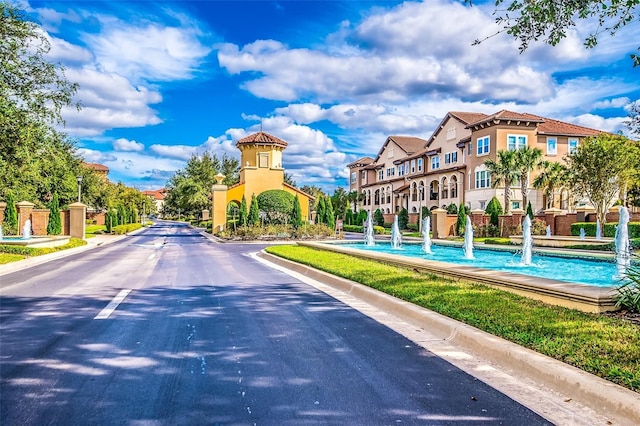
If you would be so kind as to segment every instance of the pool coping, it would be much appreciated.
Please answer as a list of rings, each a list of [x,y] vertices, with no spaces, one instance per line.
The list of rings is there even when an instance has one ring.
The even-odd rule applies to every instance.
[[[449,278],[468,280],[477,282],[551,304],[593,313],[598,313],[617,310],[615,296],[615,287],[597,287],[517,274],[443,262],[409,257],[399,255],[366,251],[341,246],[345,243],[352,243],[352,241],[336,242],[316,242],[298,241],[298,245],[332,251],[372,260],[376,260]]]

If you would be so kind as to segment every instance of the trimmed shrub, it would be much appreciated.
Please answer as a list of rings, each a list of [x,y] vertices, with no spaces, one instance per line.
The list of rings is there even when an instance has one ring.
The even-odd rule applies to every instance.
[[[531,225],[531,231],[533,235],[545,235],[546,233],[546,226],[547,226],[546,222],[540,219],[533,219]]]
[[[47,235],[60,235],[62,232],[62,226],[57,193],[53,193],[53,198],[50,204],[50,209],[49,218],[47,226]]]
[[[447,214],[458,214],[458,206],[454,203],[450,203],[446,208]]]
[[[406,208],[404,208],[399,212],[398,219],[398,223],[399,229],[404,230],[402,229],[407,229],[407,227],[409,220],[408,212]]]
[[[283,224],[291,221],[291,213],[293,209],[294,199],[293,195],[283,190],[267,190],[257,196],[258,205],[260,206],[260,210],[265,213],[267,223],[272,224]]]
[[[3,232],[8,235],[13,235],[17,234],[18,223],[17,214],[17,210],[14,198],[12,192],[9,192],[6,196],[6,207],[4,219],[3,224]]]
[[[376,209],[374,213],[373,221],[374,225],[380,226],[384,226],[385,225],[384,218],[382,211],[380,209]]]
[[[458,235],[462,235],[466,226],[466,210],[462,204],[460,208],[457,213],[458,215],[456,223],[456,234]]]
[[[135,230],[142,228],[142,225],[139,223],[131,223],[133,224],[129,224],[119,225],[113,228],[113,232],[117,235],[122,235]]]
[[[596,234],[596,223],[592,222],[576,222],[571,225],[571,235],[576,236],[580,236],[580,229],[584,228],[586,235],[594,238]],[[629,222],[628,226],[629,236],[631,238],[640,238],[640,222]],[[613,222],[611,223],[606,223],[604,227],[603,237],[614,238],[617,222]]]
[[[294,202],[292,211],[291,216],[291,222],[295,229],[299,228],[302,224],[302,213],[301,206],[300,204],[298,195],[296,194],[294,198]],[[243,199],[244,201],[244,196]]]

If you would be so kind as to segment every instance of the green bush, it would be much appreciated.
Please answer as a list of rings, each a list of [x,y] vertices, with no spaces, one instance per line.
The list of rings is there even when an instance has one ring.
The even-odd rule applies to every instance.
[[[532,222],[531,231],[533,235],[546,235],[546,227],[547,225],[545,221],[538,219],[533,219]]]
[[[447,214],[458,214],[458,206],[454,203],[450,203],[446,208]]]
[[[408,212],[406,208],[402,208],[398,215],[398,226],[400,230],[408,229],[407,228],[407,227],[409,219]]]
[[[113,227],[113,232],[117,235],[123,235],[125,234],[141,228],[143,226],[139,223],[134,223],[132,224],[128,224],[120,225]]]
[[[258,205],[265,214],[267,223],[278,224],[283,224],[291,221],[291,212],[293,211],[294,201],[294,196],[288,192],[281,190],[267,190],[257,196]]]
[[[586,236],[595,237],[596,233],[596,223],[590,222],[576,222],[571,225],[571,235],[576,236],[580,236],[580,229],[584,228]],[[640,238],[640,222],[629,222],[628,224],[629,238]],[[605,237],[614,238],[617,222],[610,223],[605,223],[603,235]]]
[[[418,231],[419,229],[419,225],[416,223],[408,223],[406,228],[412,231]]]
[[[485,244],[489,244],[506,245],[511,245],[511,242],[509,238],[486,238],[484,241]]]
[[[356,225],[345,225],[344,224],[343,229],[345,232],[357,232],[362,233],[364,232],[363,227],[364,226]]]
[[[636,262],[640,259],[636,256],[635,260],[627,270],[625,274],[625,280],[621,285],[616,288],[616,306],[624,308],[634,312],[640,312],[640,264]]]
[[[87,244],[87,242],[81,239],[75,238],[71,238],[67,244],[61,246],[48,248],[38,248],[18,246],[8,245],[0,245],[0,252],[5,253],[12,254],[16,254],[26,256],[38,256],[76,247],[82,246]]]
[[[334,235],[334,230],[323,224],[303,224],[297,229],[290,224],[273,224],[265,226],[240,226],[233,231],[229,230],[220,233],[219,236],[225,238],[234,238],[243,240],[280,239],[309,239],[326,238]]]
[[[62,226],[60,213],[59,206],[58,194],[54,192],[52,200],[50,204],[50,210],[48,222],[47,227],[47,235],[60,235],[62,232]]]
[[[384,218],[382,211],[380,209],[376,209],[374,213],[373,221],[374,225],[380,226],[384,226],[385,225]]]
[[[376,225],[375,224],[373,228],[374,230],[374,234],[380,235],[384,235],[386,232],[386,231],[385,227],[380,226]]]

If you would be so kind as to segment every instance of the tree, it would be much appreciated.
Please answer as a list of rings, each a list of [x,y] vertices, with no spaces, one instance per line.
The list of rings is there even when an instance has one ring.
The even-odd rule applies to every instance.
[[[310,211],[317,210],[318,201],[320,197],[325,195],[321,188],[315,186],[303,185],[300,189],[307,194],[308,194],[315,198],[310,203],[309,207]],[[316,216],[317,218],[317,213]]]
[[[323,223],[325,223],[329,228],[334,229],[335,227],[335,216],[333,208],[333,205],[330,197],[326,197],[325,206],[325,211]]]
[[[349,195],[344,188],[340,187],[335,189],[334,194],[330,197],[333,209],[336,217],[342,219],[344,219],[349,202]]]
[[[10,190],[5,197],[6,203],[6,207],[3,225],[7,234],[17,234],[18,223],[17,214],[17,210],[15,200],[12,192]]]
[[[504,26],[499,32],[505,32],[519,40],[521,52],[527,49],[531,43],[542,39],[546,43],[554,46],[567,36],[568,30],[578,25],[576,21],[596,19],[598,23],[597,29],[587,36],[584,42],[585,48],[592,48],[597,45],[599,36],[603,33],[607,33],[613,36],[620,28],[638,21],[637,8],[640,4],[640,0],[615,1],[595,0],[571,1],[543,0],[533,1],[507,0],[507,8],[500,7],[506,0],[496,0],[496,22]],[[640,65],[640,56],[632,53],[631,57],[634,67]],[[472,0],[464,0],[470,4]],[[477,39],[474,44],[481,43]]]
[[[538,167],[539,167],[542,161],[543,155],[542,151],[536,147],[532,149],[527,146],[517,150],[515,156],[515,165],[520,175],[520,188],[523,202],[522,206],[526,208],[528,201],[528,192],[530,179],[529,178],[529,174]]]
[[[495,188],[504,183],[504,197],[505,213],[508,214],[510,210],[511,200],[511,185],[518,179],[519,175],[515,162],[515,151],[505,150],[501,151],[497,151],[497,160],[487,159],[484,163],[491,176],[491,186]]]
[[[583,139],[575,151],[566,158],[569,172],[569,182],[575,194],[579,196],[584,196],[594,207],[603,231],[608,209],[619,199],[620,194],[628,179],[630,171],[635,167],[635,155],[629,155],[638,149],[635,144],[622,136],[602,133],[596,137],[590,137]]]
[[[47,227],[47,235],[60,235],[62,232],[62,226],[57,193],[54,193],[53,198],[51,202],[48,222]]]
[[[266,220],[270,223],[284,223],[291,220],[290,216],[293,209],[294,197],[291,193],[278,189],[276,190],[268,190],[259,194],[257,198],[261,211],[265,213]]]
[[[527,205],[526,211],[526,215],[529,216],[530,220],[533,220],[534,218],[534,214],[532,206],[530,200]]]
[[[248,218],[248,225],[250,225],[255,226],[260,224],[260,216],[259,209],[260,211],[259,203],[257,199],[254,194],[252,194],[251,203]]]
[[[543,190],[547,202],[545,208],[552,208],[555,204],[555,191],[559,188],[567,181],[567,166],[557,162],[543,161],[541,164],[541,173],[534,179],[533,184],[534,188]]]
[[[362,194],[361,194],[356,191],[352,191],[347,194],[347,199],[349,203],[349,209],[351,210],[355,213],[357,210],[358,203],[361,199]]]
[[[298,194],[296,194],[294,200],[293,209],[291,215],[291,223],[296,229],[302,226],[302,211],[299,199]]]
[[[380,209],[376,209],[374,213],[373,221],[375,226],[384,226],[385,221],[384,220],[384,216],[381,210]]]
[[[446,208],[446,210],[447,214],[458,214],[458,206],[454,203],[450,203]]]
[[[406,208],[402,208],[399,213],[398,216],[398,225],[400,229],[407,229],[409,220],[409,217],[408,212]]]
[[[286,172],[284,172],[284,182],[294,187],[297,187],[297,184],[293,178],[292,175]]]
[[[466,210],[465,206],[461,204],[458,210],[458,214],[456,224],[456,231],[457,235],[462,235],[463,231],[466,227],[466,216],[467,218]]]
[[[248,215],[246,199],[244,194],[243,194],[241,202],[239,217],[239,222],[240,226],[246,226],[247,224]]]
[[[485,210],[485,214],[488,214],[490,217],[490,224],[494,226],[499,226],[499,217],[503,212],[502,206],[500,204],[499,200],[494,196],[489,202]]]
[[[320,224],[324,223],[325,217],[325,197],[321,194],[317,200],[316,213],[315,223]]]

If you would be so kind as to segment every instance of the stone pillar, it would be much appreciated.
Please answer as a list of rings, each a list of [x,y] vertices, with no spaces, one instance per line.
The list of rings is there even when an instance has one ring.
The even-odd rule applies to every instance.
[[[546,224],[550,227],[552,235],[557,235],[556,228],[555,217],[563,213],[563,210],[554,208],[551,208],[544,211]]]
[[[77,202],[69,205],[70,213],[70,219],[69,236],[76,238],[85,239],[86,221],[86,213],[87,205]]]
[[[17,211],[18,217],[18,227],[17,231],[18,235],[22,235],[24,226],[27,220],[31,220],[32,211],[35,205],[32,203],[25,201],[23,201],[16,204]]]
[[[448,236],[447,221],[447,214],[446,210],[440,208],[436,208],[431,213],[431,227],[434,239],[439,239],[444,238]]]
[[[211,211],[212,213],[211,217],[212,223],[212,233],[216,233],[224,230],[226,222],[227,186],[221,183],[225,176],[219,173],[215,177],[217,181],[217,184],[212,185],[211,192],[212,190],[212,207]]]
[[[7,203],[5,202],[0,202],[0,223],[1,225],[4,221],[4,214],[6,209]]]

